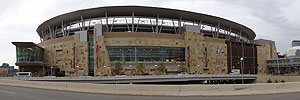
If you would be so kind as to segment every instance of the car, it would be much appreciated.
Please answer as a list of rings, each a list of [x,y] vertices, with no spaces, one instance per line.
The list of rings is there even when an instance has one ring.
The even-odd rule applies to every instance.
[[[32,72],[17,72],[15,76],[18,77],[32,77],[33,76]]]
[[[187,72],[180,72],[182,73],[178,74],[179,75],[188,75]]]
[[[43,76],[46,78],[55,78],[57,76]]]
[[[149,73],[145,73],[142,75],[146,76],[151,75]]]
[[[126,77],[128,75],[124,74],[118,74],[120,75],[115,75],[115,77]]]
[[[104,74],[103,77],[108,77],[108,75],[106,74]]]
[[[228,74],[233,75],[239,75],[240,73],[240,69],[232,69],[232,71]]]

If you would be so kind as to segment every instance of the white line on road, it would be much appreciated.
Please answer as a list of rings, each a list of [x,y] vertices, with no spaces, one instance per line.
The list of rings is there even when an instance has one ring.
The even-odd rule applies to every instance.
[[[0,92],[10,94],[16,94],[18,93],[6,91],[0,90]]]

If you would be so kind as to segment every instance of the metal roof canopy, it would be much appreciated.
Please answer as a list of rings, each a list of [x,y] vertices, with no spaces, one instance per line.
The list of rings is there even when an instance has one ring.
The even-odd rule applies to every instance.
[[[15,65],[25,67],[25,66],[36,67],[45,67],[47,65],[44,63],[15,63]]]
[[[50,25],[51,26],[56,26],[61,29],[61,24],[62,22],[67,23],[81,20],[81,15],[84,19],[88,19],[101,17],[105,17],[105,12],[109,16],[132,16],[133,11],[134,12],[134,16],[157,17],[159,14],[159,17],[163,18],[180,19],[188,21],[198,22],[202,21],[202,23],[214,25],[218,25],[219,22],[221,27],[230,28],[235,31],[238,32],[242,30],[242,34],[245,35],[249,35],[249,37],[252,41],[256,36],[256,35],[254,31],[247,27],[238,23],[222,18],[205,14],[198,13],[187,11],[173,9],[163,8],[154,7],[136,6],[110,6],[106,7],[102,7],[87,9],[80,10],[60,15],[50,19],[46,21],[40,25],[39,26],[36,31],[38,32],[39,36],[41,36],[42,31],[48,30]]]
[[[30,47],[34,46],[38,47],[43,50],[44,50],[44,48],[32,42],[12,42],[12,44],[16,45],[14,46],[26,47]]]

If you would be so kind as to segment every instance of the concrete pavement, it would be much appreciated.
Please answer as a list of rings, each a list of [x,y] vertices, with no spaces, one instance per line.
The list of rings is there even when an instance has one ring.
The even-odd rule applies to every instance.
[[[7,79],[25,80],[34,81],[43,81],[62,82],[73,82],[92,83],[96,83],[100,84],[105,83],[113,84],[128,83],[163,83],[168,82],[172,83],[179,82],[202,82],[210,80],[213,81],[238,81],[242,80],[252,82],[256,79],[256,75],[150,75],[148,76],[131,76],[113,77],[115,76],[109,77],[29,77],[25,78],[17,77],[8,77]],[[4,79],[6,78],[1,78]]]
[[[271,83],[249,84],[245,84],[213,85],[143,85],[121,84],[102,84],[82,83],[60,82],[52,82],[30,81],[15,80],[7,79],[0,79],[0,84],[5,85],[15,86],[28,87],[46,89],[61,90],[79,92],[95,93],[114,94],[140,95],[148,95],[155,96],[159,95],[168,96],[208,96],[243,95],[267,94],[280,93],[300,92],[300,82],[275,83]]]
[[[160,96],[142,96],[122,95],[114,95],[98,94],[86,93],[72,92],[62,91],[48,90],[40,89],[26,88],[18,87],[6,86],[0,85],[0,100],[299,100],[300,96],[300,92],[298,93],[277,94],[261,95],[236,96],[207,96],[203,97],[199,96],[185,97]]]

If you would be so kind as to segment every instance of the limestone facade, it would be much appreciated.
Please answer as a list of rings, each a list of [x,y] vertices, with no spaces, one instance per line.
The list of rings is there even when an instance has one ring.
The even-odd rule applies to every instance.
[[[179,71],[182,66],[186,67],[188,74],[227,74],[227,48],[224,40],[220,39],[216,39],[204,37],[203,34],[190,32],[187,32],[183,34],[168,34],[146,33],[104,33],[104,36],[99,36],[98,39],[100,41],[96,41],[96,45],[100,46],[99,52],[95,51],[95,54],[99,54],[98,58],[98,62],[95,63],[97,67],[95,71],[95,75],[111,74],[111,69],[114,69],[116,63],[121,63],[123,69],[122,72],[126,74],[135,75],[137,74],[137,66],[143,64],[145,73],[154,74],[159,73],[156,71],[160,64],[165,64],[167,71]],[[186,57],[184,62],[176,61],[178,62],[110,62],[108,54],[105,47],[107,46],[155,46],[178,47],[185,47],[185,57]],[[204,55],[205,50],[204,48],[207,48],[206,52],[208,53],[206,59]],[[205,66],[205,61],[208,63]]]
[[[88,43],[86,42],[79,42],[79,34],[65,37],[63,37],[47,41],[44,41],[38,44],[44,48],[44,51],[45,57],[44,57],[46,65],[49,67],[51,66],[55,68],[59,68],[62,70],[64,70],[66,76],[71,75],[77,75],[75,76],[82,75],[88,75]]]
[[[257,46],[257,53],[258,69],[258,74],[264,74],[269,73],[269,70],[267,68],[267,64],[266,60],[270,59],[274,59],[278,58],[277,53],[276,46],[272,44],[264,44],[260,46]]]
[[[267,63],[266,60],[270,59],[274,59],[278,58],[277,54],[276,45],[275,47],[275,42],[270,40],[260,39],[256,39],[258,40],[254,40],[254,43],[261,45],[262,46],[257,46],[257,53],[258,69],[258,74],[263,74],[270,73],[270,72],[267,67]]]
[[[218,39],[214,38],[206,37],[201,33],[190,32],[186,32],[183,34],[144,33],[140,32],[118,32],[102,33],[104,34],[97,37],[96,36],[94,31],[94,47],[93,51],[94,55],[94,76],[113,75],[112,70],[115,68],[116,64],[120,63],[122,68],[121,73],[129,75],[139,75],[137,67],[142,65],[144,73],[154,75],[159,73],[157,68],[162,65],[166,67],[167,71],[172,72],[176,72],[180,71],[183,66],[188,74],[228,74],[227,45],[225,39]],[[45,61],[48,67],[51,66],[59,68],[64,71],[64,75],[68,76],[75,75],[73,76],[89,75],[89,47],[88,42],[80,42],[80,37],[77,33],[75,35],[58,38],[41,42],[38,44],[44,48],[45,56]],[[175,47],[180,47],[185,48],[185,61],[152,62],[116,62],[111,62],[109,56],[106,46],[152,46]],[[260,68],[264,69],[263,64],[264,66],[265,59],[276,57],[273,53],[269,54],[275,50],[276,50],[275,46],[266,45],[258,47],[258,64]],[[269,55],[271,56],[264,56]]]

